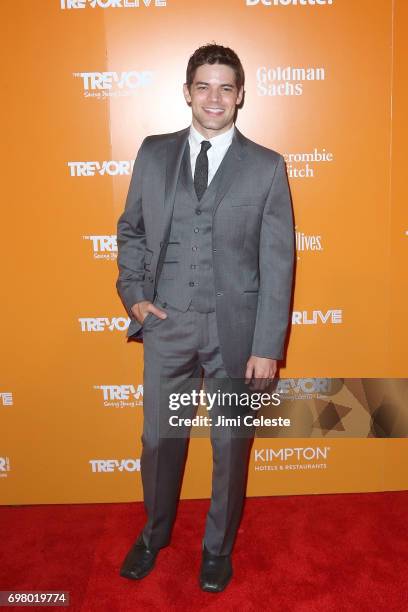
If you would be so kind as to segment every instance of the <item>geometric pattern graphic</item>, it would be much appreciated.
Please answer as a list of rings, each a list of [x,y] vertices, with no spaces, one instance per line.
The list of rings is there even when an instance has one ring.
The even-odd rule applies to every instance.
[[[267,407],[258,412],[264,415],[279,415],[291,418],[293,428],[288,432],[280,429],[277,437],[283,436],[298,437],[345,437],[378,438],[408,438],[408,379],[352,379],[327,379],[327,384],[334,390],[329,393],[311,393],[307,399],[293,397],[284,399],[279,407]],[[258,436],[268,437],[270,430],[263,429],[256,432]]]

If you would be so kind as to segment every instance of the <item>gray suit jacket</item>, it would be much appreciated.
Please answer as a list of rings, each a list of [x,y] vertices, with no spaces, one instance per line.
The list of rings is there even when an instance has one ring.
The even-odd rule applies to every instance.
[[[282,360],[289,317],[294,257],[294,231],[291,201],[284,160],[280,154],[255,143],[245,137],[235,127],[234,138],[225,158],[223,172],[219,182],[213,213],[213,267],[216,296],[216,316],[222,357],[229,376],[239,378],[244,376],[246,363],[250,354]],[[189,127],[174,133],[150,136],[143,141],[136,158],[124,212],[119,218],[117,229],[119,275],[116,287],[131,320],[126,336],[137,339],[141,337],[143,327],[132,315],[131,308],[135,303],[144,300],[153,301],[169,235],[177,181],[184,147],[189,134]]]

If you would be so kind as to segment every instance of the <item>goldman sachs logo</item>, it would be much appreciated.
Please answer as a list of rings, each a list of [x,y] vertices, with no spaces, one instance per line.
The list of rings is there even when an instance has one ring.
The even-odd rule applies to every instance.
[[[301,96],[304,92],[304,83],[319,81],[325,81],[325,69],[322,67],[294,67],[290,66],[282,67],[270,67],[262,66],[257,69],[256,77],[257,81],[257,92],[259,96]]]
[[[334,0],[246,0],[246,6],[252,6],[261,5],[269,7],[273,7],[280,6],[284,7],[289,6],[310,6],[314,7],[334,4]]]

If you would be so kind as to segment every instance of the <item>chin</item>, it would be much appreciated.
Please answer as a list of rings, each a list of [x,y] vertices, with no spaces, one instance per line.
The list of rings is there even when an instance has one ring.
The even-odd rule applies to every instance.
[[[205,129],[218,130],[225,128],[228,124],[225,120],[221,122],[213,119],[210,119],[206,118],[199,122]]]

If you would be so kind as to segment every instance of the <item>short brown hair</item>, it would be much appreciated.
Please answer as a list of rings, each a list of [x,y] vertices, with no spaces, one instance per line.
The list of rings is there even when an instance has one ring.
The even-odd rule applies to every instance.
[[[245,76],[242,64],[238,56],[231,48],[220,45],[209,43],[198,48],[189,59],[186,72],[186,82],[189,89],[193,82],[197,68],[202,65],[207,64],[223,64],[231,67],[235,71],[236,84],[238,91],[244,84]]]

